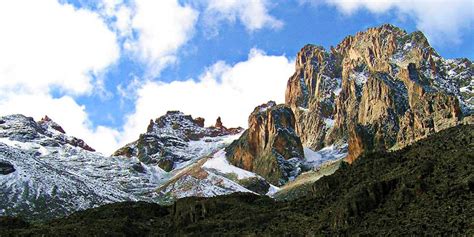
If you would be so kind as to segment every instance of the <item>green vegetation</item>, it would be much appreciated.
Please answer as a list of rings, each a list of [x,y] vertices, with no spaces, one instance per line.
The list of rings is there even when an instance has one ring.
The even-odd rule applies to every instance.
[[[342,162],[339,169],[332,175],[323,177],[314,183],[308,191],[307,196],[290,201],[275,201],[267,197],[248,194],[236,194],[211,198],[191,198],[181,199],[171,206],[167,207],[141,202],[129,202],[112,204],[75,213],[69,217],[38,224],[29,224],[14,218],[0,219],[0,236],[18,235],[39,236],[90,236],[94,235],[133,236],[193,235],[197,236],[220,235],[278,236],[287,235],[299,236],[304,235],[377,235],[418,236],[422,235],[445,236],[474,236],[474,125],[464,125],[442,131],[401,150],[388,153],[379,152],[363,155],[351,165]]]

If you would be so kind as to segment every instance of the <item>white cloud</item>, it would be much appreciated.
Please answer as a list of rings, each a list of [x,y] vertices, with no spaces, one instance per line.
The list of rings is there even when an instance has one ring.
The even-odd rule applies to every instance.
[[[208,125],[213,124],[218,116],[221,116],[225,126],[241,126],[246,127],[248,116],[254,107],[269,100],[274,100],[278,102],[284,102],[284,93],[287,81],[294,70],[294,62],[289,60],[284,56],[269,56],[256,49],[252,49],[247,60],[230,66],[224,62],[218,62],[208,68],[197,80],[175,81],[169,83],[149,81],[141,86],[136,93],[138,97],[135,103],[135,112],[127,117],[127,121],[124,127],[124,141],[130,141],[136,139],[138,134],[144,131],[150,119],[159,117],[169,110],[179,110],[191,115],[204,117]]]
[[[281,28],[284,23],[269,14],[270,3],[266,0],[189,0],[181,3],[177,0],[132,0],[128,1],[120,0],[101,0],[99,7],[101,14],[107,19],[112,21],[112,26],[123,41],[123,48],[127,51],[133,53],[134,58],[147,65],[147,78],[157,77],[163,69],[177,62],[179,51],[194,35],[199,17],[202,13],[204,23],[208,28],[206,33],[216,34],[222,22],[227,21],[233,22],[240,21],[250,32],[264,28]]]
[[[32,93],[48,91],[52,88],[75,94],[83,94],[91,91],[93,83],[92,78],[101,74],[108,66],[116,61],[119,55],[119,49],[116,42],[115,34],[111,32],[97,14],[86,10],[76,10],[70,5],[63,5],[53,0],[16,0],[12,1],[0,1],[0,28],[2,32],[0,39],[0,89],[5,90],[14,89]]]
[[[277,29],[283,27],[283,22],[277,19],[273,16],[269,14],[269,2],[266,0],[210,0],[206,1],[205,20],[216,34],[218,24],[223,21],[227,21],[234,22],[238,20],[245,26],[247,30],[252,31],[258,30],[264,28],[270,28]]]
[[[193,37],[197,20],[198,20],[199,12],[188,5],[183,5],[176,0],[131,0],[126,2],[122,0],[101,0],[98,5],[101,13],[105,18],[111,21],[111,25],[118,35],[123,43],[123,48],[132,55],[134,59],[144,64],[147,68],[147,77],[157,77],[163,69],[177,62],[177,56],[179,49]]]
[[[393,10],[402,17],[409,16],[416,22],[417,28],[426,33],[428,38],[436,43],[459,43],[461,39],[463,29],[471,28],[474,21],[474,1],[470,0],[300,0],[304,2],[310,2],[319,4],[323,2],[336,7],[342,12],[349,15],[361,9],[366,9],[377,14],[382,14],[387,12]]]
[[[84,139],[92,146],[101,151],[107,152],[116,145],[117,131],[100,126],[93,129],[83,106],[77,104],[72,96],[95,93],[106,96],[103,74],[111,64],[115,63],[119,56],[120,52],[115,33],[110,30],[98,14],[84,9],[75,9],[72,5],[62,4],[54,0],[15,0],[13,1],[0,1],[0,28],[2,32],[0,39],[0,109],[2,115],[18,113],[33,117],[37,120],[47,114],[64,127],[69,134]],[[57,99],[50,95],[55,90],[59,90],[65,95]]]
[[[133,5],[134,11],[131,21],[131,27],[137,34],[137,38],[128,42],[131,50],[136,53],[139,59],[147,64],[152,76],[158,75],[161,70],[165,67],[176,62],[177,58],[176,54],[180,47],[186,43],[191,38],[194,33],[194,29],[199,13],[189,6],[183,6],[176,0],[162,0],[158,1],[148,0],[135,0]]]

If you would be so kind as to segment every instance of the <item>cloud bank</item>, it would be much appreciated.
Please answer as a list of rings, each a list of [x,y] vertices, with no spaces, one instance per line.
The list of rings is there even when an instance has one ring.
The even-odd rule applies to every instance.
[[[102,83],[102,76],[110,65],[114,64],[120,56],[120,48],[117,42],[115,33],[110,30],[97,13],[82,9],[75,9],[72,5],[59,3],[53,0],[38,1],[34,0],[16,0],[14,1],[0,1],[0,28],[2,32],[0,39],[0,110],[3,115],[17,113],[21,113],[38,119],[47,114],[56,120],[65,128],[68,133],[85,139],[99,150],[107,151],[114,142],[115,131],[104,127],[92,128],[85,111],[85,107],[76,103],[74,96],[81,95],[89,95],[95,92],[92,88],[100,88]],[[59,97],[52,96],[55,91],[64,95]]]

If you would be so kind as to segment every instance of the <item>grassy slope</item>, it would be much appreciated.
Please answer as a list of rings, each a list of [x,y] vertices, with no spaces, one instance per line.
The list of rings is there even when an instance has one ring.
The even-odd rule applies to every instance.
[[[353,235],[357,234],[380,235],[474,235],[474,125],[451,128],[443,131],[402,150],[390,153],[374,153],[364,155],[351,165],[344,164],[332,175],[323,177],[313,184],[307,196],[289,202],[276,202],[267,197],[260,197],[249,194],[236,194],[207,199],[203,198],[188,198],[180,200],[171,207],[162,207],[156,204],[140,203],[122,203],[112,204],[76,213],[67,218],[56,220],[52,222],[28,226],[20,221],[6,218],[0,219],[0,237],[10,234],[41,235],[119,235],[146,235],[181,234],[206,235],[212,233],[220,235],[282,235],[291,233],[295,235]]]

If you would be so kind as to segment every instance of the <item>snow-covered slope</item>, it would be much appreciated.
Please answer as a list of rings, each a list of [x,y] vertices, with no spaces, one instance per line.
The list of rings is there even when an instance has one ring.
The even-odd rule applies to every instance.
[[[148,163],[140,161],[138,157],[106,156],[96,152],[82,140],[67,135],[62,128],[47,117],[36,123],[32,118],[21,115],[0,116],[0,204],[0,215],[20,215],[33,219],[54,217],[67,214],[77,210],[89,208],[107,203],[130,200],[140,200],[156,202],[163,202],[163,194],[157,192],[158,188],[179,176],[180,172],[198,163],[200,159],[224,147],[240,135],[204,136],[198,139],[185,141],[181,146],[167,146],[168,151],[174,155],[189,158],[174,166],[174,172],[166,172],[155,163]],[[227,192],[246,191],[239,185],[231,185],[226,188]],[[200,187],[211,190],[217,187],[216,182],[207,182]],[[183,193],[176,196],[178,197],[193,195],[193,192]],[[215,180],[221,179],[219,175]],[[167,134],[156,134],[158,136]]]
[[[225,133],[217,134],[207,133],[193,140],[180,137],[182,141],[179,146],[166,146],[167,152],[175,156],[184,158],[175,163],[172,170],[168,172],[161,169],[156,162],[144,162],[135,156],[105,156],[97,152],[80,139],[66,135],[65,131],[57,124],[47,117],[36,123],[32,118],[21,115],[0,116],[0,204],[0,215],[21,215],[30,219],[50,218],[65,215],[75,211],[109,203],[131,200],[139,200],[162,203],[189,196],[197,196],[206,197],[229,194],[235,192],[251,192],[264,195],[271,195],[280,190],[258,175],[230,164],[225,155],[224,148],[242,134]],[[305,165],[309,170],[327,161],[339,158],[341,154],[333,147],[317,152],[305,150],[307,161]],[[182,130],[174,131],[155,130],[154,136],[163,138],[163,142],[173,132],[176,138]],[[153,158],[161,159],[156,153]]]
[[[348,144],[343,144],[341,145],[332,145],[324,148],[318,151],[314,151],[309,148],[304,147],[305,160],[304,165],[310,169],[314,169],[319,167],[325,163],[329,161],[333,161],[341,159],[347,156],[347,154]]]
[[[66,214],[76,210],[88,208],[110,202],[130,200],[153,200],[156,195],[154,191],[165,176],[165,172],[156,167],[140,164],[138,160],[104,156],[99,153],[87,150],[82,147],[71,145],[65,141],[80,140],[68,136],[48,126],[42,126],[31,118],[20,115],[0,117],[0,163],[8,163],[14,167],[14,171],[0,176],[0,204],[0,215],[12,215],[21,214],[30,218],[36,218],[51,217]]]
[[[270,184],[262,177],[254,173],[237,167],[230,164],[226,158],[224,148],[207,157],[202,159],[190,166],[178,171],[168,182],[159,189],[160,194],[172,200],[179,198],[192,196],[205,197],[209,197],[221,195],[226,195],[235,192],[249,192],[261,194],[266,194],[274,191],[276,187]]]

